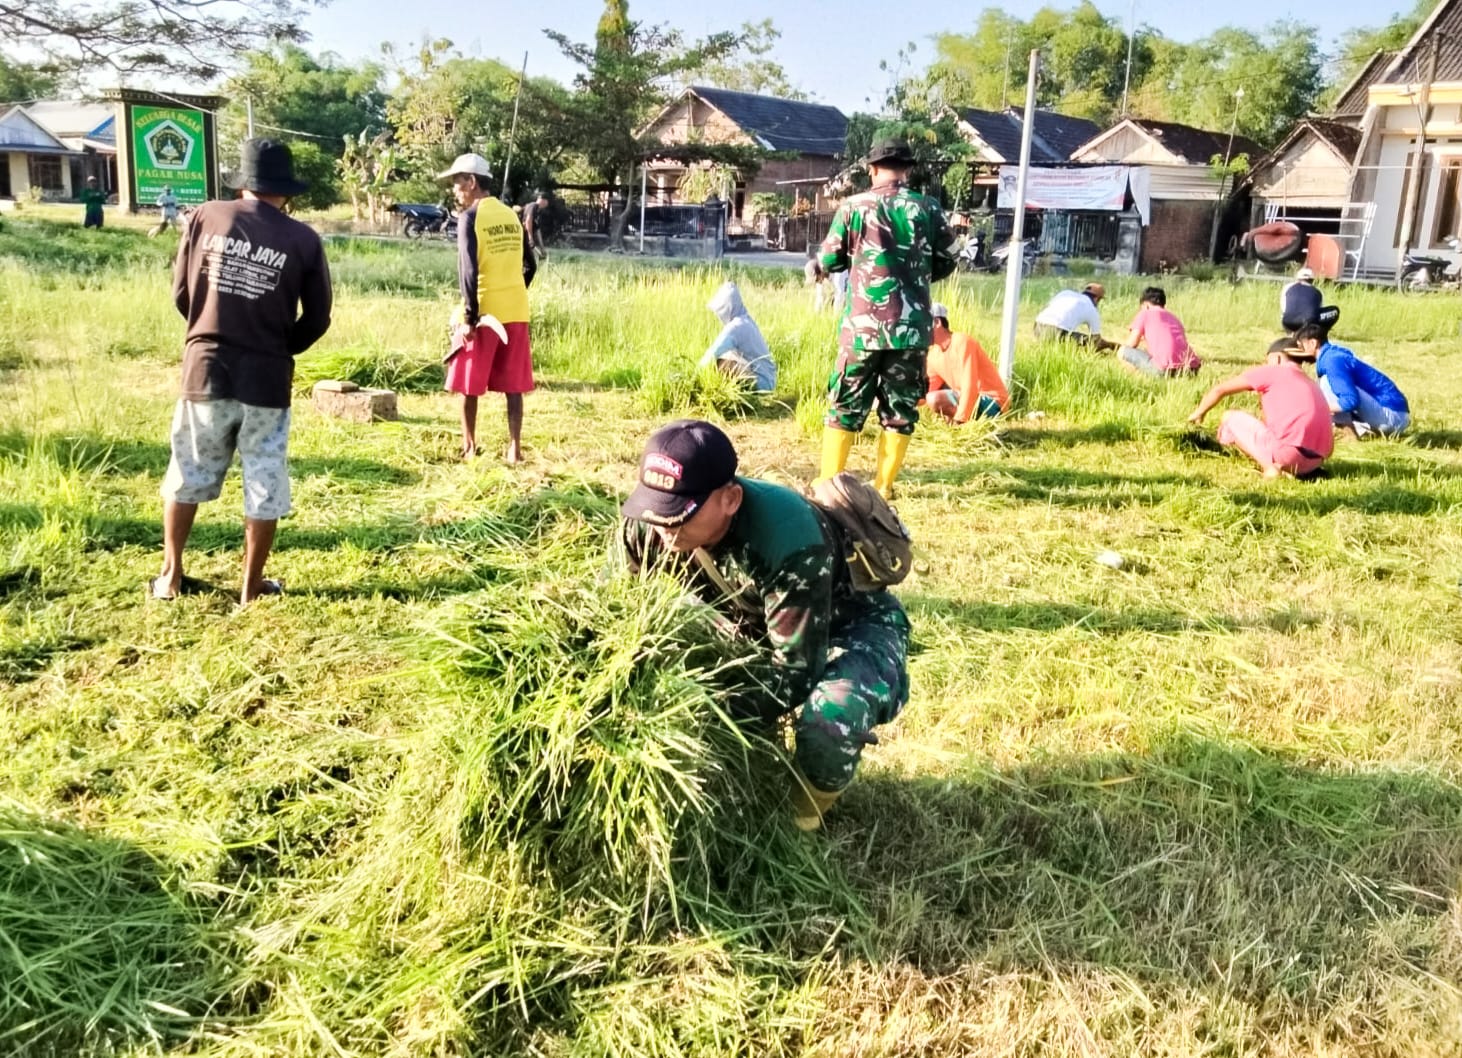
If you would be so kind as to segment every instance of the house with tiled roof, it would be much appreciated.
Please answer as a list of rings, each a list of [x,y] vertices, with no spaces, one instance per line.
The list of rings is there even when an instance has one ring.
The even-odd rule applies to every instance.
[[[963,107],[953,112],[961,135],[974,149],[974,161],[989,165],[1018,164],[1024,128],[1023,113],[1010,108],[998,112]],[[1033,164],[1061,163],[1067,161],[1073,151],[1102,131],[1094,121],[1037,109],[1034,118],[1031,159]]]
[[[24,199],[37,192],[49,199],[74,200],[88,177],[96,176],[102,189],[110,194],[117,187],[115,113],[112,104],[44,100],[11,106],[0,112],[0,199]]]
[[[1252,160],[1263,154],[1262,147],[1242,135],[1138,117],[1126,117],[1078,147],[1071,154],[1071,161],[1090,164],[1139,166],[1147,170],[1151,208],[1150,220],[1141,243],[1137,269],[1148,273],[1189,261],[1209,258],[1215,235],[1215,216],[1222,208],[1233,182],[1221,174],[1221,166],[1243,155]]]
[[[1360,271],[1393,273],[1403,252],[1403,241],[1413,251],[1446,255],[1448,236],[1462,236],[1462,0],[1441,0],[1400,50],[1375,54],[1337,97],[1334,117],[1356,126],[1359,137],[1347,196],[1352,203],[1374,203],[1374,226],[1359,255]],[[1418,153],[1418,134],[1424,132],[1424,148]],[[1424,93],[1428,97],[1424,115],[1421,106]]]
[[[748,196],[759,192],[802,195],[819,206],[823,184],[840,169],[847,133],[847,117],[833,106],[707,86],[689,86],[640,131],[640,140],[672,147],[700,144],[757,148],[774,153],[754,174],[738,175],[731,204],[732,222],[743,216]],[[676,202],[676,186],[687,170],[687,163],[670,158],[649,161],[647,168],[657,201]]]

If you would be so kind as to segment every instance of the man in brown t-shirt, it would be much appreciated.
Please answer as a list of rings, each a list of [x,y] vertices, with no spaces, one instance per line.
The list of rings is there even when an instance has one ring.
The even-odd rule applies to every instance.
[[[153,599],[174,599],[183,584],[183,552],[200,502],[217,498],[235,450],[240,454],[244,482],[245,546],[241,604],[283,591],[280,581],[263,578],[278,519],[291,511],[287,451],[294,356],[310,347],[328,330],[333,292],[321,239],[312,229],[282,212],[288,199],[309,187],[294,178],[288,146],[264,138],[245,142],[235,201],[208,202],[194,210],[181,241],[174,267],[173,300],[188,324],[180,396],[172,422],[170,463],[161,490],[165,502],[163,571],[147,585]]]

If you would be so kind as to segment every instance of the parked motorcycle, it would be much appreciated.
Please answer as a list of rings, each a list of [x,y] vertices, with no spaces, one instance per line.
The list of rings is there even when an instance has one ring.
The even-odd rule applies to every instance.
[[[409,238],[419,238],[429,235],[434,235],[449,239],[456,239],[457,217],[441,206],[426,204],[395,203],[389,209],[403,217],[403,233]]]
[[[993,273],[1005,273],[1013,244],[1007,242],[990,253],[987,270]],[[1040,255],[1035,239],[1022,240],[1022,258],[1021,269],[1023,275],[1032,274]]]
[[[1418,292],[1436,289],[1462,289],[1462,258],[1451,258],[1411,253],[1407,252],[1398,280],[1398,288],[1404,292]],[[1462,253],[1462,240],[1455,236],[1449,236],[1444,242],[1453,253]]]

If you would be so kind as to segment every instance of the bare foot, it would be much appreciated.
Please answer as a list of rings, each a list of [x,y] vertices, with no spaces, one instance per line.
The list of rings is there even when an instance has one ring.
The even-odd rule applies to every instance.
[[[512,465],[520,464],[524,461],[522,455],[520,442],[510,442],[507,448],[505,456],[505,462]]]
[[[469,461],[475,457],[477,451],[475,445],[468,444],[463,446],[458,456],[464,461]]]
[[[1280,467],[1274,466],[1265,467],[1262,475],[1263,481],[1276,480],[1287,476],[1285,472]]]

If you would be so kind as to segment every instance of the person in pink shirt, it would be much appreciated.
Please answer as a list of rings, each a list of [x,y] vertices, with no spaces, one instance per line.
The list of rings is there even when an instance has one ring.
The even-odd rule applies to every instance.
[[[1139,312],[1131,323],[1128,336],[1117,354],[1123,364],[1143,374],[1159,377],[1198,372],[1201,362],[1189,345],[1183,325],[1176,316],[1167,310],[1165,290],[1148,286],[1141,295]]]
[[[1237,409],[1224,412],[1217,435],[1220,443],[1237,447],[1256,461],[1267,480],[1286,474],[1303,477],[1315,472],[1332,452],[1334,442],[1329,409],[1323,392],[1315,381],[1304,373],[1297,358],[1304,355],[1291,337],[1271,343],[1265,364],[1214,385],[1204,396],[1188,421],[1200,425],[1208,411],[1227,396],[1246,391],[1258,392],[1263,419]]]

